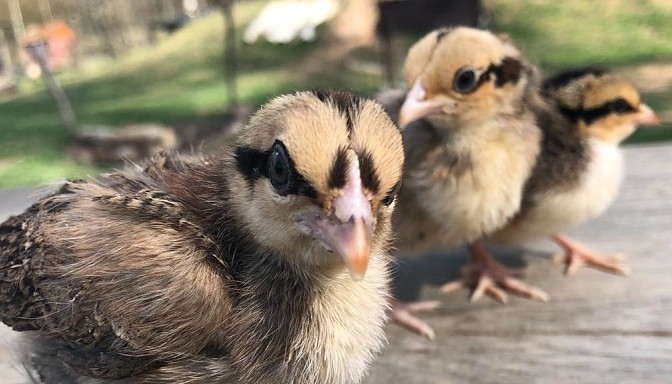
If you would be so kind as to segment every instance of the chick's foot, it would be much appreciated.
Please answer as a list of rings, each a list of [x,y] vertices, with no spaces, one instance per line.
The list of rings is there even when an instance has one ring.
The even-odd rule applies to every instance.
[[[440,303],[437,301],[401,302],[395,299],[391,299],[389,312],[388,314],[391,321],[412,332],[431,340],[435,340],[435,332],[428,324],[414,315],[414,313],[421,312],[429,312],[434,310],[439,307]]]
[[[461,279],[446,284],[441,287],[442,293],[451,293],[463,289],[472,289],[471,302],[479,300],[484,294],[499,302],[504,303],[508,302],[508,297],[507,292],[523,297],[538,301],[547,302],[549,298],[548,294],[542,290],[527,284],[513,277],[509,271],[494,259],[489,252],[481,242],[475,242],[468,245],[470,262],[463,270]]]
[[[561,235],[555,235],[551,239],[564,249],[564,254],[557,255],[555,259],[564,263],[566,267],[565,272],[566,275],[571,275],[584,266],[590,267],[613,274],[626,276],[630,274],[630,268],[625,264],[623,255],[604,255],[596,253],[586,248],[579,243]]]

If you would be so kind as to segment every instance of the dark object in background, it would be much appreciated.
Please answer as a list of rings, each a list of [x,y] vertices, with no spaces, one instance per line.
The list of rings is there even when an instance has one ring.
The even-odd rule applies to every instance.
[[[395,76],[394,62],[396,56],[393,50],[393,39],[394,35],[408,34],[421,35],[438,28],[459,25],[474,27],[478,27],[481,15],[481,9],[480,0],[381,0],[378,2],[379,18],[376,29],[381,41],[381,59],[385,73],[385,80],[390,86],[394,86]]]
[[[170,34],[174,33],[188,24],[192,20],[189,16],[183,13],[172,18],[160,20],[156,20],[150,23],[148,29],[148,41],[153,44],[157,41],[157,34],[160,32],[164,32]]]
[[[130,124],[118,128],[103,126],[90,127],[76,134],[68,149],[69,154],[79,162],[98,165],[104,165],[119,164],[125,161],[137,162],[143,159],[148,158],[162,150],[178,147],[178,139],[175,132],[172,128],[157,124]]]
[[[169,33],[173,33],[178,30],[182,28],[191,21],[191,18],[185,14],[181,14],[176,17],[171,19],[165,20],[161,20],[153,22],[151,26],[153,29]]]

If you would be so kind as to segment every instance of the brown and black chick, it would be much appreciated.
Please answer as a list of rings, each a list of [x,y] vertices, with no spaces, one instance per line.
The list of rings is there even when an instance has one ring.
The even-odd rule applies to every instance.
[[[528,241],[546,237],[550,237],[566,251],[562,258],[566,266],[566,273],[571,274],[582,266],[586,265],[617,274],[627,275],[628,269],[619,256],[596,254],[561,234],[603,213],[616,198],[623,176],[623,157],[618,145],[636,130],[639,125],[659,123],[658,117],[641,99],[640,94],[632,83],[617,73],[598,68],[582,68],[564,71],[544,81],[539,101],[533,105],[539,119],[539,124],[543,131],[542,151],[525,191],[521,210],[509,224],[492,235],[493,241],[508,245],[521,245]]]
[[[233,141],[216,156],[199,158],[165,154],[155,156],[146,168],[135,166],[88,181],[70,181],[17,216],[10,218],[0,226],[0,319],[17,331],[30,331],[25,364],[42,383],[120,380],[136,383],[359,383],[385,340],[383,330],[388,302],[388,246],[392,212],[402,172],[403,152],[400,134],[378,103],[343,93],[317,91],[277,97],[259,110]]]
[[[479,240],[504,225],[519,209],[524,185],[535,163],[539,150],[541,134],[526,100],[534,88],[536,73],[509,39],[486,31],[463,27],[433,31],[410,48],[405,63],[406,84],[411,88],[401,97],[385,93],[378,98],[402,129],[406,161],[398,207],[393,220],[397,241],[395,245],[402,252],[419,252],[431,249],[449,249],[468,242],[471,264],[465,272],[463,280],[444,285],[444,292],[466,287],[474,289],[472,299],[477,299],[485,293],[501,301],[507,300],[503,289],[534,299],[547,300],[546,294],[511,277],[506,270],[493,259]],[[411,304],[395,302],[392,318],[406,327],[432,339],[433,330],[408,312],[432,308],[432,303]]]

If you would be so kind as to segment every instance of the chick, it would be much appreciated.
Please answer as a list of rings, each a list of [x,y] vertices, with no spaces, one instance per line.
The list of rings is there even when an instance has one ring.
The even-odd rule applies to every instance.
[[[72,382],[91,377],[99,380],[125,378],[136,383],[359,383],[384,341],[383,328],[387,306],[390,221],[401,176],[403,155],[401,135],[377,103],[344,93],[306,92],[276,98],[258,111],[233,143],[211,158],[187,158],[172,154],[157,155],[146,168],[134,167],[89,181],[69,181],[18,216],[10,218],[0,226],[0,319],[16,331],[34,331],[25,362],[43,382]]]
[[[471,299],[476,300],[485,293],[502,301],[507,299],[502,288],[533,299],[547,300],[546,294],[509,276],[508,272],[491,257],[479,239],[504,225],[519,210],[524,183],[529,176],[539,151],[541,133],[526,100],[534,86],[535,70],[525,63],[519,51],[510,40],[482,30],[460,27],[433,31],[411,47],[406,58],[405,69],[406,82],[410,88],[402,100],[393,93],[379,96],[389,114],[401,125],[406,159],[398,207],[393,220],[397,241],[395,245],[403,252],[419,252],[434,248],[452,248],[468,242],[471,264],[461,281],[446,284],[442,290],[449,291],[465,286],[475,289]],[[408,310],[433,308],[430,303],[408,307],[395,301],[393,319],[416,332],[432,338],[431,328],[410,314]]]
[[[638,125],[659,123],[657,115],[642,101],[639,93],[633,84],[619,74],[598,68],[582,68],[565,71],[546,80],[541,91],[542,98],[533,106],[538,116],[543,133],[543,142],[540,156],[526,187],[521,210],[509,224],[492,235],[494,241],[507,245],[521,245],[528,241],[551,236],[554,241],[564,249],[565,253],[562,258],[566,266],[565,272],[569,274],[586,265],[617,274],[626,275],[629,271],[620,257],[594,253],[559,233],[572,229],[604,212],[616,197],[623,177],[623,157],[618,145],[636,130]]]

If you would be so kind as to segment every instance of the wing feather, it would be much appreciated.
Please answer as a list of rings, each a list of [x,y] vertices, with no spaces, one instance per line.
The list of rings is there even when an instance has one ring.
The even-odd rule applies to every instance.
[[[219,344],[218,332],[206,332],[213,323],[224,324],[231,305],[223,299],[226,288],[221,277],[225,272],[214,244],[171,195],[164,181],[173,172],[185,171],[197,161],[178,161],[168,155],[156,156],[145,169],[133,166],[126,170],[106,175],[95,181],[67,182],[56,192],[40,200],[21,214],[10,218],[0,225],[0,304],[4,309],[0,314],[0,320],[18,331],[37,330],[47,338],[52,353],[77,372],[96,377],[114,378],[137,373],[153,367],[168,356],[196,354],[208,346]],[[220,265],[213,269],[213,260]]]

